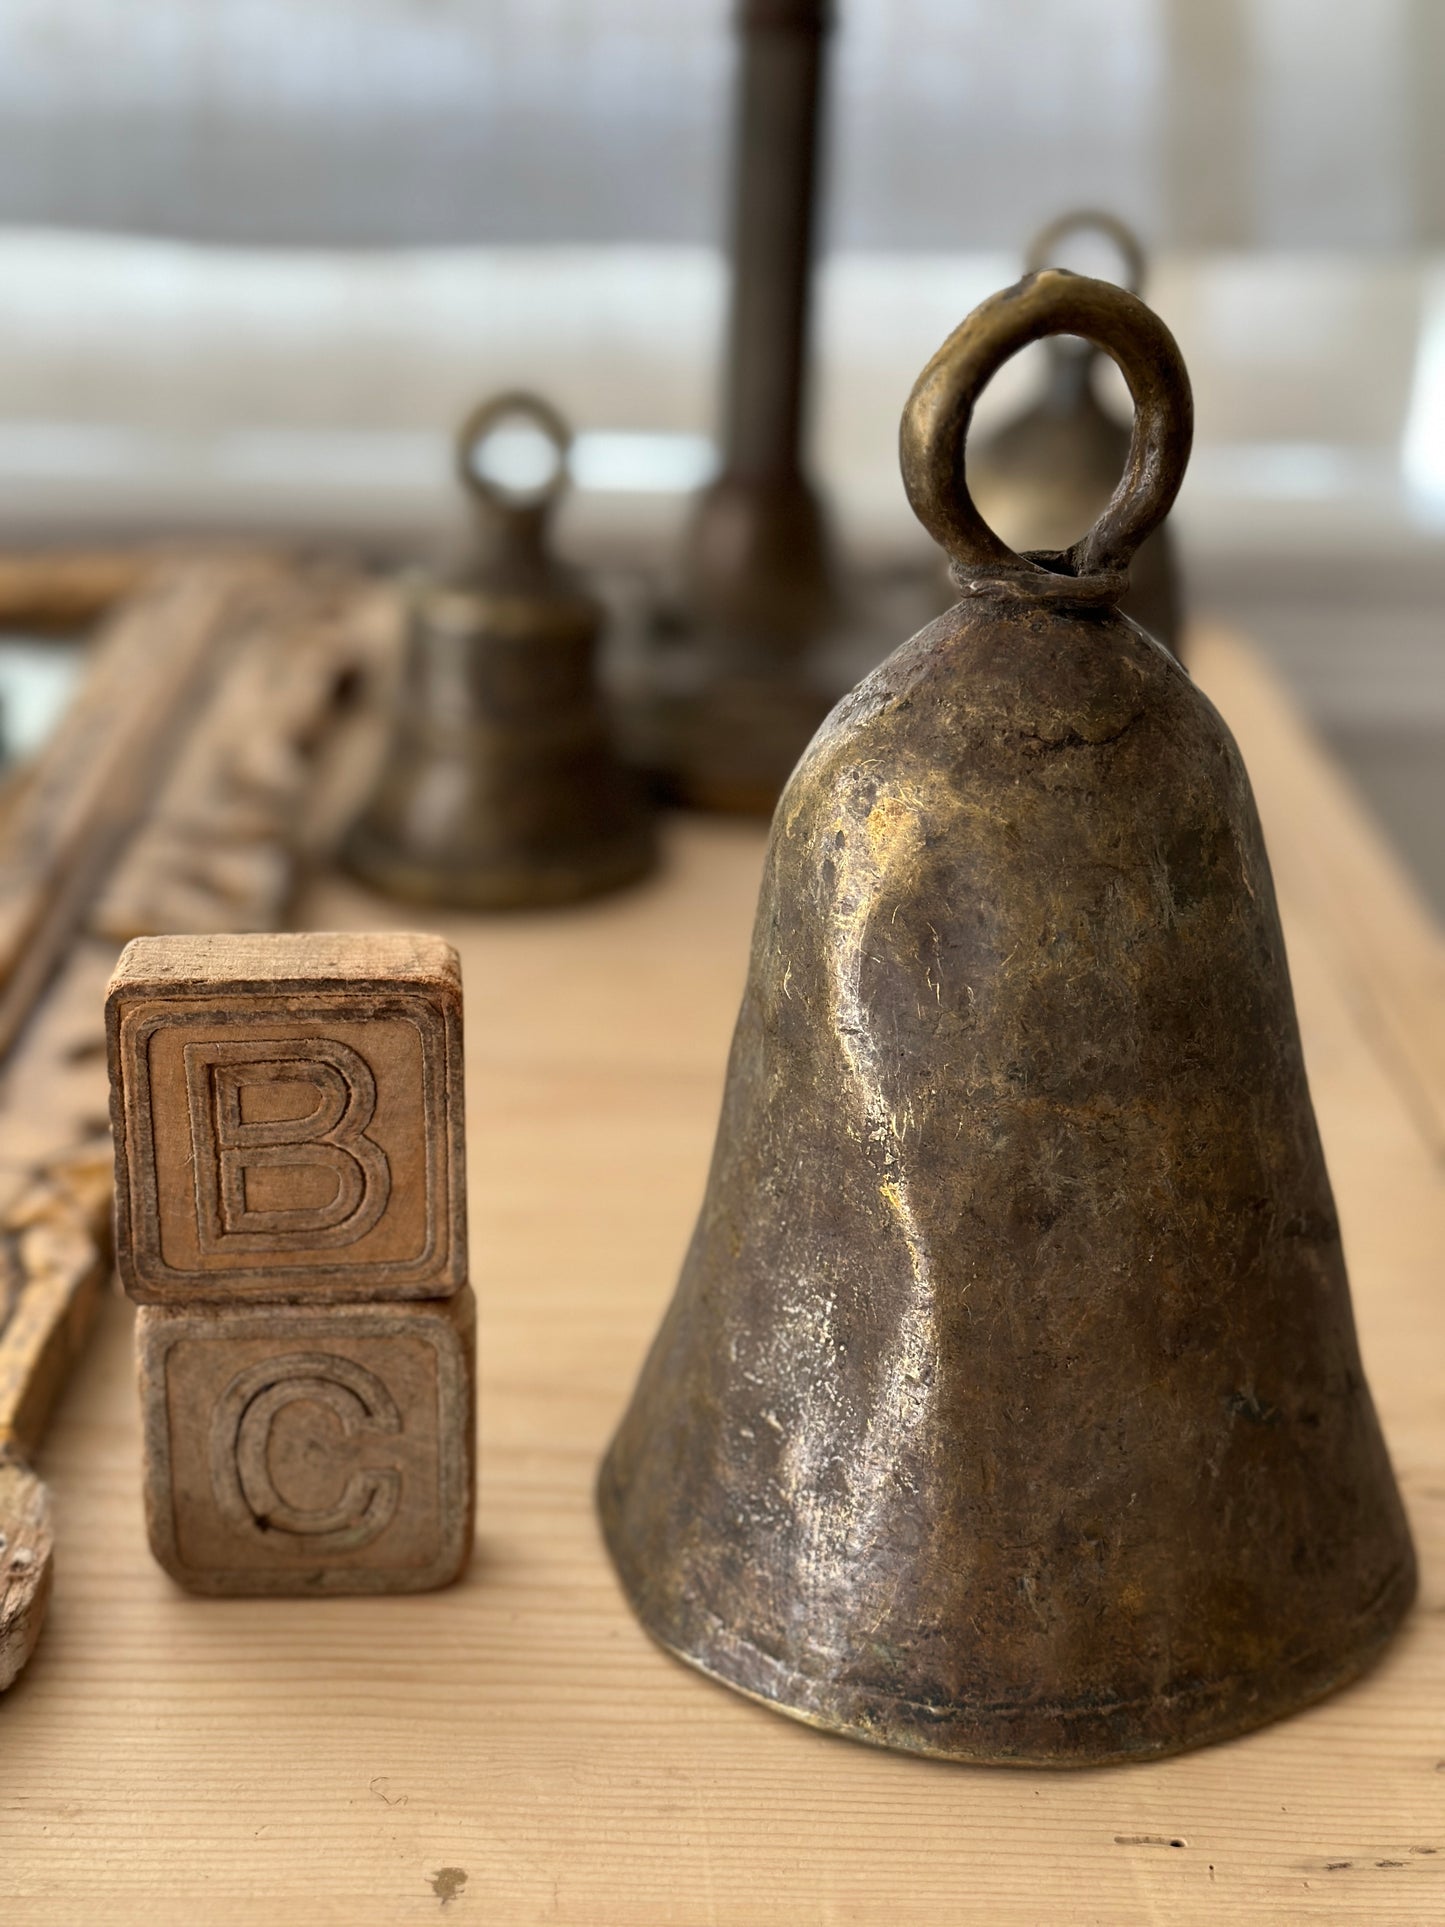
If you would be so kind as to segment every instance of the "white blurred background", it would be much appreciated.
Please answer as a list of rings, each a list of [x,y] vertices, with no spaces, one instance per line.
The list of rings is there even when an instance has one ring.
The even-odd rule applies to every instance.
[[[446,428],[477,393],[522,381],[550,394],[582,430],[570,540],[588,558],[666,541],[710,455],[720,331],[733,38],[720,0],[0,0],[0,541],[199,531],[344,538],[398,552],[425,546],[453,519]],[[1178,334],[1196,382],[1198,449],[1178,514],[1194,608],[1234,619],[1269,650],[1361,783],[1426,886],[1445,907],[1445,152],[1445,3],[1427,0],[840,0],[831,87],[813,438],[816,464],[855,555],[916,548],[893,457],[898,413],[920,363],[978,297],[1015,276],[1029,232],[1064,207],[1101,204],[1136,224],[1156,257],[1148,294]]]

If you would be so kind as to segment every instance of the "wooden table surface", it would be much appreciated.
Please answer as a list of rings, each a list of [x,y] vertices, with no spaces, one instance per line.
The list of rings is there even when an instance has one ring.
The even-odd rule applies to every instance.
[[[994,1923],[1445,1922],[1445,969],[1440,938],[1388,853],[1249,649],[1213,633],[1199,637],[1196,671],[1236,730],[1252,770],[1276,869],[1312,1081],[1346,1234],[1363,1350],[1423,1555],[1421,1605],[1374,1674],[1315,1710],[1243,1740],[1156,1765],[1060,1774],[968,1768],[888,1755],[809,1731],[728,1693],[654,1650],[626,1613],[600,1546],[589,1496],[595,1466],[669,1293],[701,1194],[763,849],[759,828],[697,819],[670,825],[665,873],[652,885],[583,910],[512,920],[431,919],[462,949],[467,981],[472,1263],[482,1308],[480,1537],[470,1575],[450,1593],[392,1600],[214,1601],[179,1594],[146,1554],[127,1304],[115,1298],[40,1457],[58,1513],[58,1577],[51,1619],[29,1672],[0,1704],[0,1919],[7,1923],[307,1922],[672,1923]],[[396,909],[327,880],[301,906],[312,927],[399,925]]]

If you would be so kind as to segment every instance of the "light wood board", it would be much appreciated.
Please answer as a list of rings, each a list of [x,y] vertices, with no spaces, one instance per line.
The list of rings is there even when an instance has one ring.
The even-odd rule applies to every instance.
[[[1299,1718],[1234,1743],[1152,1766],[1058,1775],[965,1768],[882,1754],[794,1726],[689,1672],[651,1647],[623,1608],[594,1530],[590,1490],[595,1464],[668,1295],[702,1190],[764,841],[757,828],[696,820],[671,825],[663,876],[626,897],[543,918],[431,920],[462,951],[466,981],[471,1255],[481,1303],[481,1508],[477,1558],[459,1588],[429,1598],[326,1601],[203,1601],[179,1594],[145,1552],[128,1308],[114,1299],[40,1458],[57,1510],[57,1581],[51,1619],[29,1672],[0,1704],[0,1917],[20,1923],[465,1922],[623,1927],[837,1923],[1135,1927],[1148,1923],[1438,1923],[1445,1919],[1445,1174],[1445,971],[1440,940],[1390,857],[1252,654],[1223,635],[1199,636],[1196,671],[1238,733],[1253,772],[1275,863],[1313,1085],[1345,1228],[1364,1352],[1423,1554],[1422,1601],[1399,1641],[1367,1680]],[[302,905],[317,927],[403,927],[415,916],[326,881]]]

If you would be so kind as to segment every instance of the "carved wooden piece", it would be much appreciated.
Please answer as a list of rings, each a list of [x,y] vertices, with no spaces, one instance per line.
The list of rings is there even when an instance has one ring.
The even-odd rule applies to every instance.
[[[96,642],[86,680],[65,713],[44,755],[0,796],[0,1050],[8,1049],[42,993],[166,766],[170,739],[188,702],[194,700],[217,638],[256,579],[254,570],[239,565],[212,573],[183,569],[135,599]]]
[[[298,850],[310,844],[307,817],[326,774],[326,752],[352,685],[374,673],[394,641],[395,614],[389,599],[348,582],[283,577],[250,599],[221,655],[207,702],[192,718],[116,871],[108,877],[90,912],[91,928],[118,943],[155,931],[212,932],[270,929],[290,889]],[[339,825],[321,824],[318,854],[328,855]]]
[[[473,1513],[474,1305],[468,1288],[437,1304],[144,1308],[138,1317],[137,1342],[146,1451],[146,1514],[154,1557],[185,1588],[210,1594],[300,1594],[420,1591],[447,1584],[461,1573],[470,1551]]]
[[[0,1692],[11,1684],[32,1653],[41,1629],[53,1581],[53,1538],[48,1497],[44,1485],[17,1456],[0,1447],[0,1566]]]
[[[0,1532],[13,1554],[0,1560],[0,1689],[18,1673],[38,1636],[51,1580],[44,1488],[25,1465],[87,1333],[110,1262],[111,1153],[106,1101],[103,1000],[119,937],[155,928],[262,927],[278,918],[294,877],[296,852],[329,845],[333,806],[320,798],[347,686],[369,673],[384,644],[375,592],[246,557],[158,569],[145,595],[122,607],[95,646],[93,665],[67,716],[35,764],[0,793]],[[260,700],[263,680],[280,690],[274,706]]]
[[[24,1175],[14,1198],[0,1214],[0,1256],[10,1297],[0,1350],[0,1448],[11,1446],[28,1453],[38,1442],[64,1378],[81,1349],[108,1266],[103,1228],[110,1206],[109,1144],[98,1138],[46,1171]]]
[[[471,1537],[474,1316],[466,1269],[460,969],[452,946],[426,935],[289,935],[138,938],[123,951],[106,1000],[115,1143],[117,1260],[126,1289],[145,1304],[138,1339],[146,1454],[147,1516],[154,1555],[181,1585],[220,1594],[415,1591],[449,1583],[465,1563]]]
[[[64,633],[80,629],[106,614],[113,606],[142,587],[148,577],[164,566],[164,557],[156,551],[137,548],[111,551],[40,551],[0,553],[0,626],[37,632]]]
[[[435,1298],[455,1290],[466,1278],[460,975],[454,950],[439,939],[405,935],[317,936],[143,938],[126,946],[107,999],[117,1183],[117,1262],[128,1293],[147,1303]]]

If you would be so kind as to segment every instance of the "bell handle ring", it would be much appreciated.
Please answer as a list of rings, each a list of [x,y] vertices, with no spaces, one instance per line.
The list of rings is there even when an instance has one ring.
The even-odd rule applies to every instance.
[[[526,390],[509,390],[482,401],[466,415],[455,435],[455,459],[458,476],[487,523],[500,527],[527,547],[539,546],[550,513],[568,486],[572,432],[563,417],[543,397]],[[535,481],[509,482],[488,471],[482,460],[487,443],[501,430],[515,422],[532,427],[553,447],[552,467]]]
[[[1034,273],[1057,264],[1055,257],[1062,242],[1073,234],[1093,232],[1105,236],[1117,250],[1123,269],[1119,284],[1138,297],[1142,293],[1146,264],[1142,245],[1133,230],[1119,218],[1104,210],[1085,208],[1070,211],[1051,221],[1037,232],[1030,243],[1025,256],[1025,273]]]
[[[1118,594],[1136,549],[1167,515],[1183,479],[1192,440],[1192,395],[1184,363],[1170,330],[1141,300],[1116,285],[1049,268],[980,303],[924,367],[904,410],[900,432],[900,459],[908,500],[922,524],[950,556],[956,581],[1006,577],[1012,586],[1063,589],[1060,577],[1073,576],[1076,595]],[[965,473],[964,448],[977,399],[1000,367],[1028,344],[1059,333],[1079,336],[1109,355],[1119,367],[1135,404],[1132,432],[1123,475],[1096,523],[1072,548],[1045,564],[1013,551],[985,522],[972,499]]]

